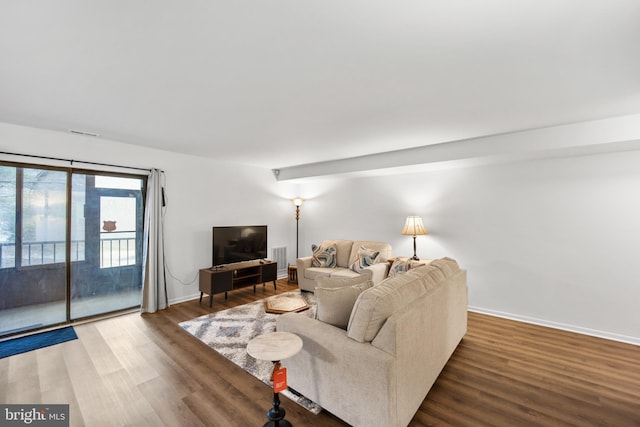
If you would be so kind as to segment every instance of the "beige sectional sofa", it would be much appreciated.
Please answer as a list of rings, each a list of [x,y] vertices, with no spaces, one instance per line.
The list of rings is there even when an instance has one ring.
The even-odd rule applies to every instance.
[[[389,266],[387,260],[392,257],[392,248],[388,243],[369,241],[358,241],[337,239],[339,240],[325,240],[319,245],[323,247],[334,245],[336,249],[336,266],[331,268],[323,267],[312,267],[313,256],[298,258],[296,262],[297,266],[297,270],[298,284],[300,289],[313,292],[316,286],[315,280],[319,277],[354,277],[361,274],[350,269],[352,265],[358,257],[359,250],[363,247],[379,252],[374,265],[366,267],[364,274],[368,274],[370,279],[375,283],[379,283],[386,277]]]
[[[346,330],[317,319],[312,319],[298,313],[284,314],[277,319],[277,330],[295,333],[303,339],[303,351],[283,362],[287,368],[289,386],[353,426],[406,426],[411,420],[451,355],[466,332],[467,322],[467,296],[466,271],[460,268],[455,260],[443,258],[387,279],[373,287],[358,285],[365,290],[356,296]],[[318,310],[321,303],[318,298]]]

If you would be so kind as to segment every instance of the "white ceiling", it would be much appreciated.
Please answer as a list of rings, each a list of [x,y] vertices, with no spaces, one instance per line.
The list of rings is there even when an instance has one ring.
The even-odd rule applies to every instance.
[[[50,129],[87,131],[108,139],[190,154],[275,168],[364,155],[486,135],[640,113],[640,0],[489,0],[482,1],[420,0],[334,0],[312,1],[288,0],[164,0],[148,1],[116,0],[0,0],[0,121]]]

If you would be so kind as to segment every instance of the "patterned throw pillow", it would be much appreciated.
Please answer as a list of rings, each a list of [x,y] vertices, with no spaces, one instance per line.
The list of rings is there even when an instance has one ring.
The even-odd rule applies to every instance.
[[[312,246],[313,255],[312,253],[312,267],[317,267],[332,268],[336,267],[336,255],[337,249],[335,244],[326,247],[318,246],[314,244]]]
[[[373,265],[375,261],[379,254],[379,251],[375,251],[361,246],[360,250],[358,251],[358,255],[355,261],[351,264],[350,269],[355,272],[360,273],[367,267]]]
[[[399,274],[407,272],[411,266],[411,259],[408,258],[396,257],[393,262],[389,270],[388,277],[390,278],[394,277]]]

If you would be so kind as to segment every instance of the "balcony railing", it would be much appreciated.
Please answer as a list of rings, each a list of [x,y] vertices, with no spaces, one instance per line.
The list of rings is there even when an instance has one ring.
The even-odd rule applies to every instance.
[[[136,264],[136,245],[135,232],[128,232],[115,232],[101,233],[100,248],[100,268],[106,268],[124,266]],[[121,237],[113,236],[120,233]]]
[[[101,233],[100,246],[100,268],[106,268],[132,265],[136,265],[136,238],[131,236],[132,232],[113,232],[109,233]],[[66,241],[36,241],[22,243],[22,258],[20,263],[21,267],[61,263],[66,261],[65,249]],[[0,243],[0,268],[16,268],[16,243]],[[71,240],[71,262],[85,261],[85,240]],[[122,233],[122,236],[113,236],[118,233]]]

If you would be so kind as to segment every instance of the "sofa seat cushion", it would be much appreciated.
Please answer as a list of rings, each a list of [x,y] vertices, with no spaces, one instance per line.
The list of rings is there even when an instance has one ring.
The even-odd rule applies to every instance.
[[[357,285],[368,280],[370,280],[368,276],[364,275],[358,275],[353,277],[339,277],[335,276],[331,277],[318,277],[316,280],[316,288],[337,288]]]
[[[311,268],[306,268],[304,274],[305,278],[309,279],[314,280],[319,277],[330,277],[336,271],[340,268],[333,268],[313,267],[309,267]]]
[[[386,280],[360,294],[353,308],[347,328],[347,336],[359,342],[369,342],[374,339],[384,324],[387,318],[395,312],[403,308],[419,297],[427,293],[423,281],[414,275],[407,273]]]
[[[347,268],[335,267],[336,268],[313,267],[305,269],[305,278],[315,280],[319,278],[324,277],[350,278],[362,276],[362,274],[357,273]]]
[[[337,268],[331,275],[331,277],[342,278],[352,278],[361,276],[361,274],[346,268]]]

